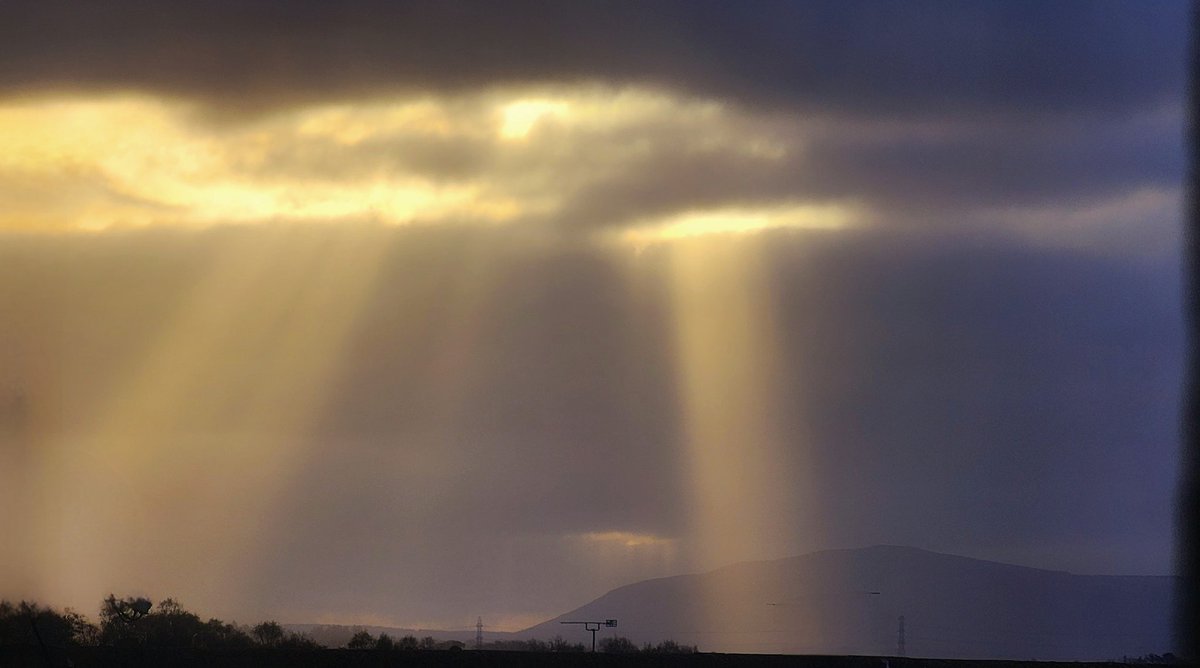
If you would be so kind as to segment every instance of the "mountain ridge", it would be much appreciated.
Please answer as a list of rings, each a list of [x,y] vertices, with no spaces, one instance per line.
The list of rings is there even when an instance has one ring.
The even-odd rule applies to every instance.
[[[561,627],[560,621],[618,619],[618,628],[602,628],[598,637],[623,636],[639,644],[672,640],[708,651],[792,654],[899,655],[899,616],[905,616],[906,655],[962,659],[1108,660],[1172,651],[1171,616],[1177,576],[1081,574],[937,552],[909,546],[882,544],[858,548],[835,548],[774,559],[731,563],[706,571],[651,578],[619,586],[584,604],[525,629],[510,632],[488,631],[486,641],[563,638],[587,644],[591,636],[580,627]],[[287,624],[292,631],[325,629],[326,640],[340,645],[355,630],[472,642],[475,630],[416,629],[367,625]]]
[[[670,639],[718,651],[899,655],[899,616],[906,616],[906,654],[952,658],[1102,660],[1169,651],[1174,645],[1169,627],[1176,576],[1077,574],[894,545],[876,545],[862,548],[831,549],[777,559],[734,563],[704,572],[654,578],[615,588],[590,602],[517,633],[525,637],[563,631],[556,623],[568,619],[619,619],[620,627],[602,633],[626,636],[638,643]]]

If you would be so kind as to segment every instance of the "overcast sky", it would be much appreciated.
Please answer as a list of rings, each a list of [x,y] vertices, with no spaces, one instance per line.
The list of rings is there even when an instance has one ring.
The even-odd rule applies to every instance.
[[[202,614],[237,619],[469,627],[480,614],[494,629],[529,626],[633,580],[821,549],[892,543],[1081,573],[1170,574],[1183,356],[1180,255],[1188,4],[1181,2],[588,2],[94,3],[36,1],[0,5],[0,461],[0,536],[1,594],[93,611],[106,593],[173,596]]]

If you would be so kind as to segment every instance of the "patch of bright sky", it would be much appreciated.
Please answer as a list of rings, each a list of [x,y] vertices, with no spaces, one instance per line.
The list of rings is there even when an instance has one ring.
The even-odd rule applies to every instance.
[[[638,248],[651,244],[711,235],[748,234],[779,228],[822,229],[829,230],[843,228],[855,221],[855,210],[853,206],[828,204],[788,204],[764,207],[734,208],[689,211],[656,219],[645,220],[617,233],[617,239]]]
[[[584,533],[581,537],[588,542],[612,545],[619,545],[631,548],[651,546],[669,546],[674,543],[674,539],[662,537],[653,534],[614,530],[612,531],[592,532]]]
[[[535,124],[545,117],[564,117],[571,107],[568,102],[560,100],[519,100],[506,104],[502,109],[503,120],[500,131],[501,137],[512,140],[526,138]]]

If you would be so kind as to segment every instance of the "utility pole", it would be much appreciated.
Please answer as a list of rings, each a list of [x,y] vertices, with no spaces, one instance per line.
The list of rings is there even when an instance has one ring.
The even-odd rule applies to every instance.
[[[596,652],[596,632],[602,627],[617,627],[617,619],[608,619],[603,621],[562,621],[561,624],[567,624],[584,625],[586,630],[591,632],[592,636],[592,652]]]
[[[481,616],[477,618],[475,642],[475,646],[476,650],[481,650],[483,647],[483,628],[482,619]]]
[[[902,657],[905,656],[906,651],[905,632],[905,618],[902,614],[898,619],[897,651],[898,651],[897,655]]]
[[[871,590],[859,590],[855,593],[865,596],[864,619],[865,625],[862,650],[871,654],[885,652],[885,648],[881,646],[881,635],[885,628],[881,629],[881,623],[876,621],[878,618],[876,601],[880,599],[883,594],[879,591]]]

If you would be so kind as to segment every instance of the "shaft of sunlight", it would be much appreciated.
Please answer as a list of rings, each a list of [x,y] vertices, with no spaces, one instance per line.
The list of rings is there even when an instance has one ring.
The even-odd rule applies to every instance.
[[[40,533],[39,595],[52,600],[95,600],[97,586],[167,587],[186,578],[210,583],[212,600],[237,596],[241,574],[252,567],[256,537],[270,519],[305,455],[306,433],[321,409],[348,335],[375,275],[383,246],[369,233],[324,235],[302,230],[254,235],[226,248],[160,333],[141,364],[123,382],[95,426],[39,449],[36,531]],[[125,582],[139,563],[147,565],[140,582]]]

